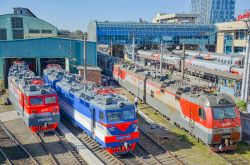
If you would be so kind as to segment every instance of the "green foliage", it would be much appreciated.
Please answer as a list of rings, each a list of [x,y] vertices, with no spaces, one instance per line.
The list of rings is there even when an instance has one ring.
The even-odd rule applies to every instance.
[[[245,101],[241,100],[237,101],[236,100],[236,105],[239,109],[239,110],[243,111],[247,111],[247,103]]]
[[[172,77],[173,73],[173,71],[172,70],[168,70],[167,69],[166,74],[170,79]]]

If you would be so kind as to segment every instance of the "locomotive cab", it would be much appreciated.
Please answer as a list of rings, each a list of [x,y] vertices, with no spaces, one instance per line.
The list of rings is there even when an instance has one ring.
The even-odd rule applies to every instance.
[[[112,101],[105,103],[106,109],[96,108],[96,117],[97,125],[99,125],[102,129],[99,130],[99,127],[96,127],[96,131],[101,132],[104,136],[104,141],[100,140],[98,142],[109,152],[113,154],[121,154],[129,152],[134,150],[139,139],[138,125],[138,121],[136,116],[134,107],[132,104],[128,103]]]
[[[216,95],[217,97],[213,95],[204,97],[199,100],[203,100],[203,105],[205,106],[206,114],[207,117],[211,122],[208,123],[207,127],[211,129],[211,133],[210,137],[208,137],[209,142],[210,141],[209,145],[213,151],[220,151],[235,150],[237,146],[237,141],[238,143],[241,139],[241,128],[240,115],[239,111],[235,106],[235,104],[231,97],[227,95],[222,94],[220,95]]]
[[[55,94],[47,93],[49,94],[35,95],[36,96],[29,95],[25,97],[25,101],[24,105],[26,110],[26,113],[27,117],[24,117],[26,124],[30,126],[32,130],[32,131],[37,132],[52,130],[53,130],[59,125],[54,123],[56,123],[60,120],[58,100],[57,95]]]
[[[56,93],[52,88],[45,84],[41,77],[36,77],[33,72],[29,70],[27,65],[23,62],[15,62],[13,66],[10,68],[8,80],[9,82],[9,97],[12,103],[15,107],[17,111],[21,116],[28,127],[34,132],[39,132],[54,131],[57,127],[60,119],[58,99]]]

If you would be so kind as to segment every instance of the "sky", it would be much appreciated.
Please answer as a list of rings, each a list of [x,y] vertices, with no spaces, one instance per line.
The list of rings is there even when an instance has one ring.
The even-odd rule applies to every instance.
[[[13,7],[22,7],[29,8],[37,17],[46,21],[54,25],[59,29],[67,29],[72,31],[79,30],[86,31],[89,22],[94,20],[103,21],[109,20],[110,21],[137,21],[141,18],[146,21],[151,22],[156,13],[176,13],[189,12],[191,7],[190,6],[190,0],[0,0],[0,14],[6,14],[13,13]],[[236,15],[243,13],[245,9],[250,9],[250,0],[236,0]]]

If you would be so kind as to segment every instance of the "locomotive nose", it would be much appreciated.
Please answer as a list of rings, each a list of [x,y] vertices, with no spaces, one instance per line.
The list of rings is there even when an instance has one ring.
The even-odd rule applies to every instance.
[[[123,123],[119,124],[114,124],[114,126],[118,128],[120,131],[125,132],[131,124],[132,123]]]

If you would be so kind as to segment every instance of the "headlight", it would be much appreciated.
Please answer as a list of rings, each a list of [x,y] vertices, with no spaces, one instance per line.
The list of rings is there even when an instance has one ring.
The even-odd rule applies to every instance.
[[[37,113],[37,110],[31,110],[31,113]]]
[[[139,126],[136,124],[132,124],[132,128],[137,128]]]
[[[58,113],[58,111],[59,111],[57,107],[54,107],[53,110],[54,113]]]
[[[117,129],[115,127],[111,127],[110,126],[109,131],[115,131]]]

